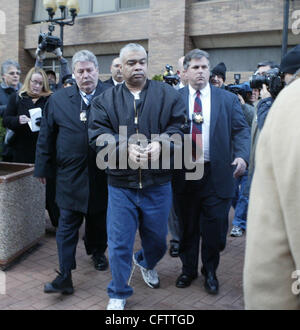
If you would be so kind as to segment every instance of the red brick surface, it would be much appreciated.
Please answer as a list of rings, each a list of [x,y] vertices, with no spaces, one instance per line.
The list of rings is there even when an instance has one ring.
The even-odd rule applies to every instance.
[[[43,287],[45,283],[53,280],[56,275],[53,269],[58,268],[58,263],[55,235],[46,234],[43,240],[31,251],[22,256],[15,264],[5,271],[6,277],[6,295],[0,295],[0,310],[101,310],[105,309],[108,301],[106,289],[111,277],[109,270],[101,272],[94,269],[90,257],[86,255],[82,239],[80,239],[77,251],[77,268],[73,273],[73,280],[75,291],[73,295],[68,296],[57,294],[43,294]],[[189,288],[181,289],[175,287],[175,282],[181,271],[181,264],[179,258],[171,258],[167,253],[157,267],[161,282],[161,287],[155,290],[148,287],[143,281],[139,269],[135,270],[132,280],[134,295],[127,300],[126,310],[239,310],[244,309],[242,286],[242,277],[245,237],[239,238],[228,237],[228,244],[221,257],[220,265],[217,273],[220,284],[220,291],[218,295],[212,296],[206,293],[203,287],[203,278],[200,274]],[[139,248],[140,244],[137,234],[135,249]],[[83,236],[83,227],[79,236]]]

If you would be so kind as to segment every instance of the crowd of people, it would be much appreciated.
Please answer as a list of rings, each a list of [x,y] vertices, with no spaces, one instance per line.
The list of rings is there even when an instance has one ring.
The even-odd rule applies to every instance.
[[[157,289],[160,285],[159,275],[155,268],[167,251],[167,237],[170,232],[170,255],[181,259],[182,269],[174,285],[182,289],[188,287],[199,276],[199,253],[202,265],[200,271],[204,278],[204,289],[210,294],[219,294],[217,272],[221,252],[225,249],[228,230],[228,214],[232,206],[235,210],[230,236],[240,237],[247,231],[249,195],[250,199],[250,214],[254,219],[251,229],[260,237],[259,222],[267,211],[261,203],[255,207],[270,191],[256,193],[260,189],[266,188],[271,179],[263,185],[263,169],[270,169],[270,164],[261,165],[271,142],[267,139],[279,124],[269,124],[271,132],[262,136],[261,149],[255,157],[258,138],[276,97],[266,82],[259,88],[251,88],[249,82],[243,94],[226,85],[226,66],[223,62],[211,69],[209,54],[201,49],[193,49],[178,60],[180,83],[173,85],[148,79],[148,54],[141,45],[131,43],[122,48],[118,57],[112,60],[110,79],[104,82],[99,80],[100,69],[96,56],[86,49],[73,54],[71,71],[59,48],[54,51],[61,65],[59,83],[55,72],[42,70],[45,54],[38,47],[36,65],[28,72],[22,86],[20,80],[20,65],[11,59],[1,65],[0,112],[6,132],[2,154],[3,161],[35,164],[35,177],[46,186],[46,208],[56,232],[59,267],[56,278],[44,286],[44,293],[70,294],[74,292],[72,272],[76,267],[76,249],[79,237],[79,229],[85,219],[84,241],[87,254],[91,255],[96,269],[102,271],[110,267],[112,279],[107,288],[109,299],[107,309],[125,309],[126,300],[134,293],[129,281],[136,266],[140,269],[143,279],[150,288]],[[259,266],[259,243],[254,233],[250,233],[245,269],[245,290],[246,308],[277,306],[268,295],[262,300],[262,290],[258,293],[261,304],[256,306],[255,285],[259,285],[255,273]],[[297,78],[300,67],[300,44],[285,55],[280,64],[269,61],[259,62],[254,73],[259,76],[267,76],[271,69],[277,68],[284,89]],[[187,157],[192,165],[201,165],[202,175],[196,179],[187,179],[194,169],[181,160],[181,168],[175,167],[177,149],[181,150],[181,158]],[[133,254],[136,231],[140,233],[142,249]],[[164,167],[164,145],[170,145],[169,161],[172,166]],[[40,108],[41,116],[32,122],[30,110]],[[179,140],[179,145],[172,140],[175,135]],[[191,147],[184,142],[188,135]],[[270,244],[276,244],[270,235]],[[281,92],[279,97],[290,94]],[[108,159],[114,158],[114,166]],[[104,256],[108,247],[108,259]],[[284,103],[278,101],[277,108]]]

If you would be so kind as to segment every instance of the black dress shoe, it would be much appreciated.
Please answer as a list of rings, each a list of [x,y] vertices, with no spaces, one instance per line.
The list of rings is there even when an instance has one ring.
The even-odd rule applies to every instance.
[[[215,274],[209,271],[206,275],[205,273],[205,278],[204,287],[207,293],[208,292],[210,294],[218,294],[219,286],[218,280]]]
[[[65,275],[61,274],[60,272],[56,271],[59,275],[50,283],[46,283],[44,287],[44,292],[47,293],[57,293],[68,294],[72,294],[74,291],[71,274]]]
[[[102,253],[96,253],[92,255],[92,259],[94,263],[94,266],[96,270],[103,271],[107,270],[108,266],[108,262],[106,256]]]
[[[191,276],[184,274],[182,274],[177,278],[176,283],[176,287],[181,288],[185,288],[191,285],[192,281],[198,277],[196,276]]]

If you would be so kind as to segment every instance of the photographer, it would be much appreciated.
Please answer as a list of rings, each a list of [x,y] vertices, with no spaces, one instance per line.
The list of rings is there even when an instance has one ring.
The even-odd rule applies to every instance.
[[[235,179],[235,197],[233,198],[232,205],[235,210],[234,217],[232,223],[233,226],[230,235],[233,237],[241,237],[246,229],[247,216],[248,202],[248,197],[244,193],[245,188],[247,187],[248,175],[248,170],[246,169],[243,175]],[[241,104],[244,116],[250,129],[252,123],[255,111],[255,107],[253,105],[253,91],[250,87],[249,82],[247,82],[237,85],[229,86],[229,89],[237,95]]]
[[[44,40],[39,45],[36,51],[36,60],[35,67],[43,68],[43,61],[46,57],[45,52],[49,51],[56,55],[60,63],[60,80],[58,84],[57,83],[57,79],[56,74],[53,70],[48,70],[47,69],[46,74],[48,78],[50,88],[53,93],[62,87],[63,87],[62,80],[62,78],[68,75],[71,75],[71,72],[68,66],[68,61],[62,56],[62,52],[60,48],[61,47],[56,48],[53,50],[50,49],[52,48],[46,45]]]
[[[210,83],[216,87],[224,89],[225,88],[226,72],[226,67],[224,63],[222,62],[213,68],[211,72]]]
[[[273,70],[280,67],[271,61],[261,63],[267,65],[262,65],[258,66],[258,71],[256,76],[261,75],[267,77],[269,76],[270,86],[267,87],[266,84],[262,84],[260,91],[261,99],[257,106],[257,114],[254,120],[253,120],[251,136],[251,149],[249,169],[249,175],[247,188],[244,193],[249,196],[249,192],[252,179],[255,168],[255,153],[257,141],[264,124],[269,111],[277,95],[282,88],[290,82],[296,72],[300,67],[300,45],[297,45],[283,57],[280,66],[281,78],[278,74],[278,77],[270,76]],[[279,80],[279,76],[281,82],[281,86],[278,86],[277,90],[273,90],[275,84],[271,81]]]

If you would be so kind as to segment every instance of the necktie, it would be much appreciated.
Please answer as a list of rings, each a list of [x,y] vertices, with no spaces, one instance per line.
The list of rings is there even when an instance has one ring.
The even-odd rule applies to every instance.
[[[196,93],[196,97],[194,103],[194,109],[192,127],[192,154],[194,162],[196,159],[196,150],[198,150],[198,156],[199,158],[201,154],[199,151],[202,150],[202,126],[203,118],[202,109],[202,105],[200,97],[200,93],[199,89]]]
[[[91,103],[93,96],[92,94],[86,94],[86,96],[85,96],[88,102],[87,106],[89,106]]]

